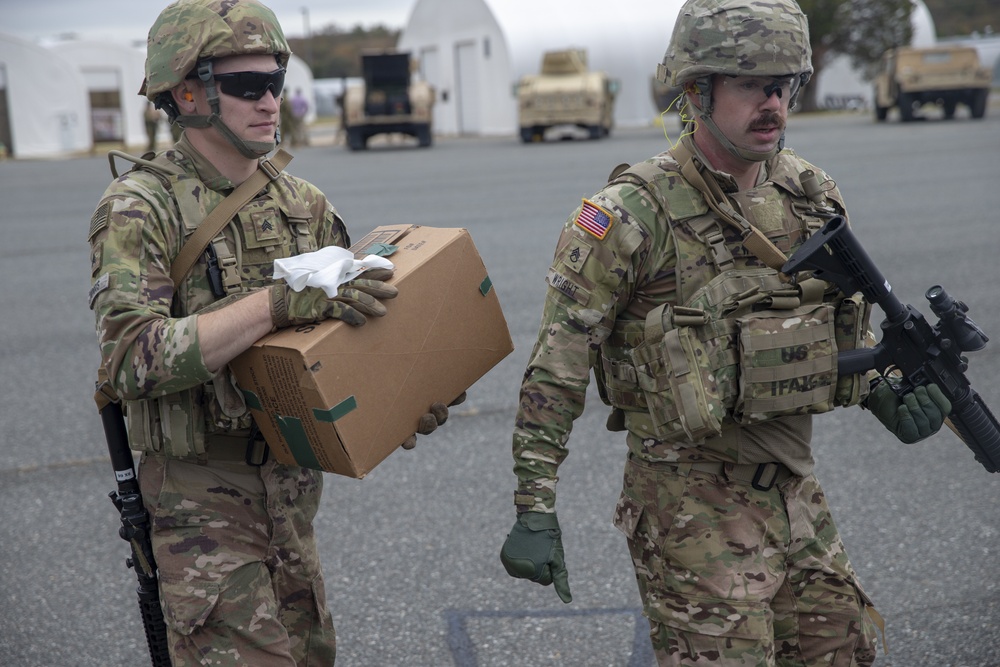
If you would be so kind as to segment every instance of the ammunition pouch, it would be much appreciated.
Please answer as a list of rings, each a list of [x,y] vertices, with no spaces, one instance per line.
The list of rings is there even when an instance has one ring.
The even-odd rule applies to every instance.
[[[190,459],[214,458],[209,451],[212,442],[231,437],[240,438],[245,446],[249,437],[240,434],[249,432],[253,422],[240,394],[233,388],[227,370],[217,374],[213,382],[184,391],[149,399],[129,401],[125,402],[125,414],[131,449],[135,451],[153,453],[171,457]]]
[[[867,383],[861,375],[837,376],[837,352],[859,347],[866,332],[869,309],[861,298],[824,301],[826,283],[806,280],[802,286],[778,283],[773,271],[728,272],[717,277],[695,296],[710,298],[692,300],[708,308],[660,306],[649,313],[645,321],[620,322],[601,350],[597,378],[606,402],[624,412],[625,424],[641,422],[657,439],[698,441],[720,435],[725,420],[747,425],[787,415],[816,414],[856,403],[867,394]]]
[[[204,456],[206,450],[205,441],[205,418],[201,401],[196,399],[194,389],[154,398],[126,402],[126,420],[130,446],[135,451],[160,454],[173,457],[188,458]]]
[[[704,342],[693,326],[676,326],[674,318],[678,311],[665,305],[651,311],[645,321],[645,340],[630,352],[638,386],[642,393],[657,435],[664,439],[674,439],[682,432],[688,438],[695,441],[721,433],[725,410]],[[706,318],[702,311],[684,312],[683,317],[693,316],[704,324]]]
[[[738,319],[739,333],[738,346],[739,354],[738,391],[733,412],[734,420],[744,425],[757,423],[779,416],[822,413],[833,409],[837,378],[837,353],[834,328],[835,312],[834,305],[823,303],[785,310],[769,310],[754,312]]]

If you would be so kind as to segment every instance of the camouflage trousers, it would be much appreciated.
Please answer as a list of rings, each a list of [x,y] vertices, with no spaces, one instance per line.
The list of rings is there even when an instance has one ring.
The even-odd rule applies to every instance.
[[[748,484],[681,466],[647,464],[630,459],[626,466],[623,490],[613,521],[627,538],[657,661],[660,666],[837,666],[871,665],[875,658],[876,627],[869,615],[875,613],[850,564],[816,477],[793,477],[763,492]]]
[[[322,472],[268,462],[259,468],[239,462],[210,462],[205,465],[172,458],[144,455],[139,465],[139,481],[146,507],[152,518],[152,541],[159,572],[159,590],[168,632],[169,649],[173,667],[208,665],[227,667],[328,666],[334,663],[337,641],[327,604],[312,524],[322,491]]]

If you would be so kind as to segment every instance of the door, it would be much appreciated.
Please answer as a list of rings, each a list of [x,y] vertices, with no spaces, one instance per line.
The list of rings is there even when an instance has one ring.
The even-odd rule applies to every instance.
[[[456,92],[457,130],[459,134],[478,134],[481,128],[479,109],[479,83],[477,74],[479,66],[475,41],[455,43]]]
[[[94,143],[105,142],[125,142],[127,120],[124,116],[121,95],[120,73],[115,69],[87,68],[82,70],[89,94],[91,117],[92,136]]]

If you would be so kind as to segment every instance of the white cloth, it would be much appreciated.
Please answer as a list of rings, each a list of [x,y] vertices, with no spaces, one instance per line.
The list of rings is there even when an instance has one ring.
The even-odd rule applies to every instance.
[[[329,246],[316,251],[280,259],[274,260],[274,278],[285,280],[294,291],[302,291],[306,286],[322,288],[329,298],[336,297],[340,285],[357,277],[368,268],[381,268],[394,269],[393,265],[388,259],[374,255],[368,255],[358,261],[348,249],[335,246]]]

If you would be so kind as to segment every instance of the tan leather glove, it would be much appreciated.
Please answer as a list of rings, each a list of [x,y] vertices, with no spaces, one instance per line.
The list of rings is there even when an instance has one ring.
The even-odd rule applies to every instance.
[[[380,317],[386,314],[385,306],[378,300],[394,298],[398,293],[396,288],[382,281],[392,276],[391,270],[375,269],[364,272],[364,277],[349,281],[340,286],[337,297],[330,299],[322,289],[309,287],[297,292],[293,290],[284,282],[276,283],[268,288],[271,293],[271,317],[276,329],[321,321],[327,319],[339,319],[353,326],[360,326],[366,323],[366,315]]]

